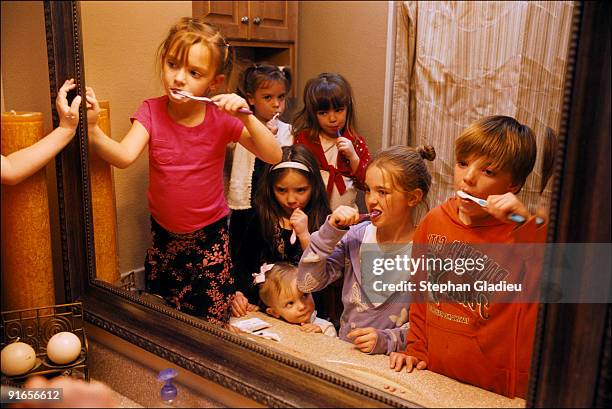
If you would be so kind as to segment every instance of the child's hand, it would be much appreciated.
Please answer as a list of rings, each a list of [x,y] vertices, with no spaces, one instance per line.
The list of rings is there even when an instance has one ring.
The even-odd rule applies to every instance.
[[[330,217],[330,224],[334,227],[342,229],[349,227],[350,225],[358,223],[359,219],[359,215],[358,210],[352,207],[343,205],[336,208]]]
[[[368,353],[372,352],[376,344],[378,337],[378,333],[376,329],[371,327],[365,328],[358,328],[354,329],[347,334],[347,338],[352,339],[355,345],[361,352]]]
[[[65,81],[61,88],[58,91],[56,102],[56,106],[59,118],[59,126],[65,128],[73,130],[77,128],[79,120],[79,108],[82,98],[78,95],[73,99],[72,103],[68,106],[67,96],[68,92],[76,87],[74,79],[70,79]]]
[[[417,370],[422,370],[426,368],[426,361],[419,361],[416,357],[407,355],[403,353],[396,352],[392,352],[389,357],[389,367],[397,372],[401,371],[401,370],[405,364],[406,370],[410,373],[415,366]]]
[[[276,135],[278,132],[278,114],[275,114],[273,118],[269,121],[266,122],[266,127],[270,130],[273,135]]]
[[[291,216],[289,221],[297,236],[299,236],[304,233],[308,232],[308,217],[300,208],[296,208],[293,212]]]
[[[244,294],[239,291],[237,291],[232,301],[231,306],[231,312],[233,317],[240,317],[244,316],[249,312],[256,311],[259,309],[256,305],[250,304]]]
[[[100,112],[100,106],[98,101],[95,95],[93,88],[89,87],[86,87],[87,114],[87,118],[88,126],[94,127],[97,123]]]
[[[300,330],[304,332],[313,333],[322,333],[322,329],[317,325],[312,323],[301,323]]]
[[[359,158],[352,143],[349,139],[339,136],[336,143],[339,152],[351,162],[355,161],[359,161]]]
[[[390,368],[395,370],[397,372],[401,371],[401,370],[405,364],[408,373],[412,372],[413,368],[420,370],[425,369],[427,365],[425,361],[419,361],[416,357],[404,354],[405,353],[392,352],[389,357],[390,359]]]
[[[526,208],[513,193],[509,192],[502,195],[491,195],[487,197],[487,205],[484,209],[494,217],[501,221],[512,223],[512,222],[508,217],[512,214],[517,214],[523,216],[527,219],[530,215]]]
[[[234,116],[245,115],[237,111],[242,108],[249,110],[251,109],[245,99],[236,94],[232,93],[233,94],[221,94],[213,96],[211,99],[216,102],[218,108]]]

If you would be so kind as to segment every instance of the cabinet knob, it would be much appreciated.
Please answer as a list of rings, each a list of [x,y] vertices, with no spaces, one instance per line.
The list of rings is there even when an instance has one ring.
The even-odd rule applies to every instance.
[[[257,25],[259,25],[261,23],[261,19],[260,17],[256,17],[253,19],[253,23]]]
[[[241,19],[241,23],[244,24],[248,24],[249,20],[248,16],[243,16]]]

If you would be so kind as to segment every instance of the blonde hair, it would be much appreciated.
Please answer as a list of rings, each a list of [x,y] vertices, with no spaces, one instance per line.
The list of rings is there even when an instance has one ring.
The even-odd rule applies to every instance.
[[[297,267],[288,263],[276,263],[270,270],[265,273],[265,282],[262,283],[259,288],[259,296],[262,302],[268,307],[272,307],[275,299],[284,292],[290,292],[289,285],[292,281],[297,279]]]
[[[163,42],[159,45],[156,56],[160,74],[165,61],[171,51],[174,58],[186,65],[187,63],[189,52],[192,46],[196,44],[202,44],[206,46],[211,53],[215,68],[215,75],[224,74],[229,74],[231,67],[229,45],[224,38],[217,27],[205,22],[201,18],[183,17],[176,24],[172,26]]]
[[[390,175],[392,183],[395,189],[404,192],[409,192],[417,188],[421,189],[424,201],[430,189],[432,177],[424,160],[433,161],[437,155],[432,145],[420,146],[416,148],[398,145],[389,147],[380,151],[376,154],[368,165],[368,168],[375,166]]]
[[[535,163],[537,150],[534,132],[527,126],[522,124],[512,117],[504,116],[489,116],[473,123],[460,135],[455,144],[455,156],[457,161],[467,158],[472,155],[489,158],[491,162],[490,166],[511,173],[513,183],[521,187],[533,169]]]

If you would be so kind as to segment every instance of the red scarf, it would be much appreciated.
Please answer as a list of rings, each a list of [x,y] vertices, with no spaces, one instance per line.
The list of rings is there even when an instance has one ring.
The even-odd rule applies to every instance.
[[[331,195],[335,184],[341,196],[346,190],[346,185],[342,176],[353,177],[350,163],[339,151],[336,166],[332,165],[328,163],[323,149],[319,139],[312,141],[309,137],[310,130],[306,129],[296,136],[295,144],[303,144],[315,157],[321,169],[329,172],[329,177],[327,187],[327,193],[329,197]],[[342,136],[350,140],[355,147],[355,139],[346,129],[342,135]]]

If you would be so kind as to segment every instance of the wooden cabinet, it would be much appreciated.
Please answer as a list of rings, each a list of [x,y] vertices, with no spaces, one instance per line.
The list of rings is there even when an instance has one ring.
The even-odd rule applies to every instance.
[[[295,42],[297,38],[297,23],[298,5],[297,1],[192,1],[193,16],[202,17],[207,21],[218,26],[228,40],[237,40],[287,42]]]
[[[298,1],[192,1],[192,12],[194,17],[202,17],[206,21],[217,26],[232,47],[232,51],[238,66],[258,62],[267,62],[281,66],[287,66],[291,69],[293,77],[293,83],[290,95],[296,96],[297,70],[297,63]]]

